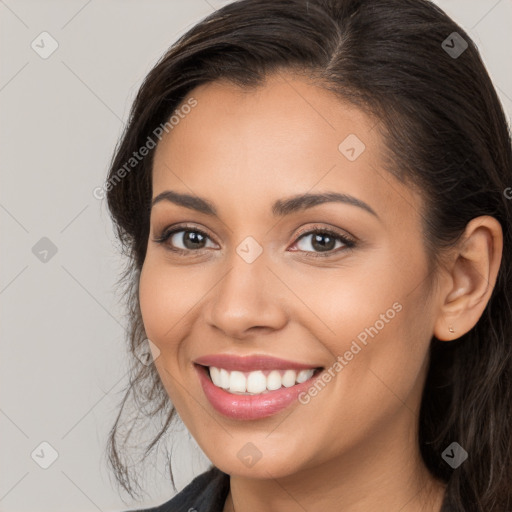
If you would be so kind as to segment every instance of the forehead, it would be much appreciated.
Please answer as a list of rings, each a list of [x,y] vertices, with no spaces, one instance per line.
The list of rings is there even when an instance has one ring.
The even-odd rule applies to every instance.
[[[383,141],[377,128],[378,121],[319,86],[293,75],[280,73],[269,78],[264,85],[254,88],[242,88],[223,80],[202,85],[190,92],[182,105],[191,97],[198,103],[180,116],[178,121],[157,146],[153,170],[153,197],[168,188],[213,198],[222,197],[225,204],[270,204],[281,197],[312,191],[337,191],[353,195],[372,205],[375,210],[387,209],[399,216],[412,207],[418,213],[421,199],[410,189],[396,180],[392,175],[382,168]]]

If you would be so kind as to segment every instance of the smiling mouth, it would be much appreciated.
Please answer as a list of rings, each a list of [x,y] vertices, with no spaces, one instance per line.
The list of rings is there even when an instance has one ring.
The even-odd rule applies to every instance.
[[[214,386],[234,395],[261,395],[284,388],[290,388],[298,384],[301,384],[313,378],[325,368],[321,367],[297,370],[293,369],[281,369],[248,371],[228,370],[214,366],[207,366],[198,364],[208,377]]]

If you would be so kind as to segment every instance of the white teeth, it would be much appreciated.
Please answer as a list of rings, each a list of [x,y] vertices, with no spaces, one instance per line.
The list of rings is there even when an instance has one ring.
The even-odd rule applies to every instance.
[[[209,367],[209,371],[210,377],[213,383],[218,387],[223,387],[225,386],[221,386],[221,379],[220,374],[224,371],[215,367]],[[229,381],[227,387],[229,388]],[[229,376],[228,374],[228,378],[229,380]]]
[[[233,392],[246,392],[246,387],[247,381],[245,376],[242,372],[236,371],[231,371],[229,378],[229,390]]]
[[[283,386],[288,387],[290,387],[294,385],[296,380],[296,372],[293,370],[286,370],[283,377],[282,378],[282,382]]]
[[[225,389],[229,389],[230,385],[230,380],[229,373],[224,369],[220,369],[220,373],[219,378],[220,376],[220,381],[217,385],[222,388]]]
[[[283,386],[290,387],[297,383],[301,383],[311,378],[315,370],[311,369],[297,371],[290,369],[285,371],[273,370],[266,375],[263,371],[259,370],[251,372],[229,371],[224,369],[211,366],[209,369],[211,379],[215,386],[222,388],[232,393],[245,394],[258,394],[279,389]]]
[[[268,390],[275,390],[281,388],[282,384],[281,373],[277,370],[272,370],[267,377],[267,384],[266,386]]]
[[[210,367],[210,375],[213,382],[218,386],[220,386],[220,370],[216,367]]]
[[[247,378],[247,392],[252,393],[260,393],[266,390],[267,383],[265,375],[260,371],[251,372]]]
[[[301,383],[304,382],[310,378],[311,378],[312,374],[313,374],[314,370],[301,370],[297,375],[296,379],[297,383]]]

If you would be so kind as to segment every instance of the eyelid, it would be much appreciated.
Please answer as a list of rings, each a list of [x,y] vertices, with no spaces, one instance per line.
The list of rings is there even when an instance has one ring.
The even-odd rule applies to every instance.
[[[154,235],[152,241],[157,242],[165,243],[166,240],[176,233],[182,231],[190,231],[197,232],[205,236],[211,240],[216,244],[219,245],[214,239],[210,233],[205,228],[199,227],[196,224],[180,223],[178,224],[169,226],[159,231],[160,231],[160,235]],[[186,251],[189,252],[200,252],[198,251]]]
[[[340,228],[328,227],[324,224],[313,224],[299,230],[299,231],[295,236],[295,243],[299,238],[305,234],[310,234],[316,232],[323,232],[330,233],[341,238],[351,242],[355,244],[357,240],[356,238],[345,231],[341,232]]]
[[[292,247],[298,243],[305,235],[308,236],[313,235],[316,233],[331,235],[340,241],[344,246],[332,250],[320,252],[312,251],[294,250],[294,252],[307,254],[306,258],[334,258],[339,256],[340,254],[354,249],[358,243],[357,239],[345,232],[341,233],[339,228],[327,227],[323,224],[319,225],[317,224],[312,226],[310,225],[300,230],[291,246]]]

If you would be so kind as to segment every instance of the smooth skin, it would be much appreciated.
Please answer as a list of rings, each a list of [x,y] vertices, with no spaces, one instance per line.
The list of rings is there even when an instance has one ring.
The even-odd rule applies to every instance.
[[[383,143],[375,120],[300,76],[280,71],[258,88],[246,90],[222,81],[201,85],[191,92],[198,105],[163,138],[155,150],[153,173],[153,198],[167,190],[204,197],[217,209],[218,218],[165,200],[152,207],[147,254],[140,277],[140,302],[146,334],[160,352],[154,362],[167,392],[180,417],[209,459],[232,478],[224,512],[316,512],[341,509],[345,512],[379,510],[409,512],[440,511],[445,487],[430,475],[420,457],[417,436],[418,415],[432,336],[450,342],[470,330],[477,323],[492,293],[501,259],[502,235],[500,224],[492,217],[473,218],[458,246],[448,254],[435,282],[430,274],[421,226],[422,197],[382,168]],[[205,354],[267,355],[328,368],[347,351],[358,335],[377,321],[396,301],[403,307],[306,406],[297,402],[274,416],[251,421],[228,419],[213,409],[203,392],[192,361]],[[378,216],[352,204],[329,202],[280,217],[272,216],[271,205],[277,200],[300,194],[322,192],[346,193],[368,204]],[[313,239],[312,229],[329,229],[356,242],[351,249],[338,240],[325,251]],[[250,235],[264,250],[254,262],[248,264],[235,250]],[[352,162],[337,148],[352,133],[366,146],[360,156]],[[237,454],[250,441],[261,453],[261,458],[249,468]],[[183,234],[198,229],[207,235],[199,245],[185,245]],[[187,223],[183,230],[163,243],[154,242],[166,229]],[[186,251],[182,255],[171,251],[172,247]]]

